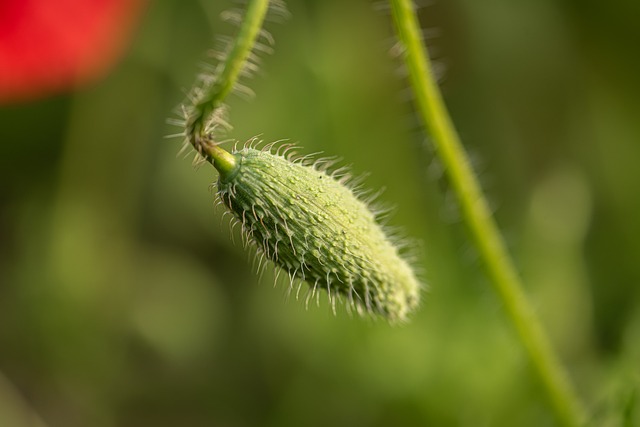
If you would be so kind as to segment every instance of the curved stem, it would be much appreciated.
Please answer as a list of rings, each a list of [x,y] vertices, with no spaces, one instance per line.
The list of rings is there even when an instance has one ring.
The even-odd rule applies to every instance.
[[[431,66],[421,39],[418,20],[410,0],[390,0],[397,33],[404,48],[404,60],[409,69],[410,79],[416,97],[417,109],[437,149],[459,201],[465,222],[468,226],[498,294],[538,375],[559,420],[565,426],[579,426],[583,420],[582,406],[568,379],[567,375],[554,352],[537,316],[523,291],[521,280],[505,247],[503,239],[492,216],[474,173],[448,113],[432,73]]]
[[[210,158],[213,165],[218,171],[223,178],[229,176],[236,169],[237,163],[235,156],[217,145],[213,143],[205,143],[203,146],[203,152]]]
[[[222,105],[224,100],[236,85],[239,76],[252,50],[261,29],[269,4],[269,0],[250,0],[247,7],[242,24],[230,50],[222,65],[221,70],[213,82],[204,88],[194,102],[193,111],[188,119],[187,128],[187,135],[192,145],[200,152],[213,159],[217,159],[217,155],[225,151],[220,148],[216,150],[208,150],[213,145],[208,143],[207,126],[212,117]]]

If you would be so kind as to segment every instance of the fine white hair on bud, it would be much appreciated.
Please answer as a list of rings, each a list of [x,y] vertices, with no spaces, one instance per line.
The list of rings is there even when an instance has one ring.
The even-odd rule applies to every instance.
[[[345,180],[327,172],[322,163],[308,165],[307,161],[293,161],[281,154],[249,147],[214,157],[212,162],[220,173],[217,185],[220,198],[241,224],[246,240],[252,241],[267,258],[290,275],[308,283],[307,302],[322,289],[327,291],[331,305],[335,310],[336,298],[345,299],[348,308],[359,312],[379,315],[394,323],[406,321],[409,315],[419,304],[421,285],[409,263],[400,254],[399,249],[376,221],[375,213],[344,184]]]

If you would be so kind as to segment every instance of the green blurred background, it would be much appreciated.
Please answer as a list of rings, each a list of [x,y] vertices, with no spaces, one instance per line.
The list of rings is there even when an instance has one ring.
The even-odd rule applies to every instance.
[[[286,298],[282,282],[274,288],[272,270],[258,281],[250,257],[232,238],[221,209],[214,209],[213,168],[193,168],[189,158],[176,157],[180,142],[162,136],[176,132],[166,122],[190,85],[216,34],[232,35],[235,29],[217,16],[233,3],[216,1],[151,0],[124,59],[103,81],[73,93],[0,109],[0,427],[257,426],[554,426],[552,413],[471,244],[441,166],[415,118],[400,63],[390,55],[394,43],[389,15],[368,1],[288,1],[292,18],[282,24],[266,24],[276,40],[275,54],[263,58],[262,74],[249,82],[258,96],[249,102],[235,96],[229,99],[233,138],[244,141],[259,134],[265,140],[289,139],[300,144],[304,154],[318,151],[342,157],[355,173],[371,172],[365,186],[386,189],[380,200],[397,208],[390,222],[421,243],[420,261],[428,287],[421,308],[410,324],[394,328],[381,321],[349,317],[342,307],[334,317],[325,301],[306,310],[302,302]],[[419,11],[433,56],[443,69],[442,90],[535,306],[579,391],[600,425],[618,425],[638,423],[639,409],[632,409],[640,376],[640,166],[640,3],[636,1],[439,0]]]

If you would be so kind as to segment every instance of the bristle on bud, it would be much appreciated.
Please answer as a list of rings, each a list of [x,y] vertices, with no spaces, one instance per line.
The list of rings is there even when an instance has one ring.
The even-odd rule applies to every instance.
[[[231,154],[235,159],[234,167],[219,170],[218,192],[222,200],[242,226],[245,241],[253,241],[263,255],[289,274],[291,278],[298,278],[308,283],[307,301],[321,289],[327,290],[331,305],[335,307],[336,297],[345,297],[348,309],[379,315],[393,323],[405,321],[418,305],[421,285],[408,262],[400,256],[399,249],[385,233],[366,203],[358,199],[351,189],[323,169],[307,165],[302,161],[292,161],[282,155],[252,148],[244,148]]]

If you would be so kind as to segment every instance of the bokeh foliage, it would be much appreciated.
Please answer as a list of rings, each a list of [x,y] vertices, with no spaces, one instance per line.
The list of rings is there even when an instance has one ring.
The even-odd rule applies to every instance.
[[[218,12],[232,5],[225,2],[152,0],[126,57],[104,81],[67,95],[0,109],[0,426],[53,426],[402,426],[553,425],[553,418],[475,255],[435,156],[413,115],[409,93],[393,51],[389,17],[366,1],[288,1],[293,18],[283,24],[267,24],[276,40],[275,54],[263,59],[262,74],[249,83],[258,95],[253,101],[231,98],[232,137],[244,141],[259,134],[265,140],[289,139],[300,144],[305,154],[319,151],[344,158],[356,173],[370,172],[367,187],[387,187],[380,200],[397,208],[390,222],[421,242],[421,262],[428,285],[423,306],[409,325],[398,327],[348,316],[342,308],[335,317],[325,303],[308,308],[286,296],[284,282],[273,288],[273,271],[258,280],[249,257],[213,205],[213,168],[192,168],[189,159],[175,158],[180,142],[162,138],[176,130],[164,123],[187,89],[215,34],[232,35],[234,28],[219,21]],[[640,349],[640,190],[640,120],[640,59],[638,52],[640,7],[634,2],[470,1],[437,2],[420,10],[430,44],[432,55],[447,68],[441,85],[463,140],[470,151],[529,292],[565,364],[600,425],[620,425],[623,412],[639,422],[630,402],[638,396]]]

